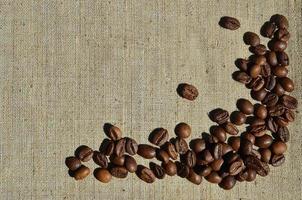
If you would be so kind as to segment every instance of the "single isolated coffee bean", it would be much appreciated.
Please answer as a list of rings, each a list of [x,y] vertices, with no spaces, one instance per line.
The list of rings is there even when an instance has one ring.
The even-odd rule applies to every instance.
[[[280,29],[284,29],[282,28],[288,29],[289,25],[287,18],[285,16],[278,14],[273,15],[270,19],[270,22],[277,24],[275,25]]]
[[[279,29],[275,32],[274,37],[279,40],[282,41],[287,42],[289,40],[290,36],[290,35],[289,31],[285,28],[280,28],[282,29]]]
[[[175,150],[180,154],[185,154],[187,152],[189,148],[187,143],[184,139],[180,138],[176,138],[174,142]]]
[[[238,82],[245,84],[248,84],[251,80],[252,79],[246,72],[240,71],[235,71],[232,75],[233,79]]]
[[[138,148],[137,154],[143,157],[143,158],[150,159],[154,158],[156,155],[156,148],[150,145],[146,144],[140,144],[139,143]]]
[[[157,149],[156,152],[156,157],[158,160],[164,162],[162,163],[166,163],[169,162],[169,158],[170,158],[169,154],[164,150],[160,149]]]
[[[183,122],[182,122],[178,124],[177,124],[174,131],[175,131],[175,134],[180,138],[184,138],[184,139],[189,137],[191,134],[191,127],[187,124]]]
[[[104,128],[104,131],[107,136],[114,141],[115,141],[119,140],[122,136],[122,132],[121,131],[118,127],[108,123],[106,123],[103,128]]]
[[[281,155],[274,155],[271,157],[271,161],[270,162],[272,166],[277,167],[282,165],[285,161],[285,157],[282,153]]]
[[[239,28],[240,27],[240,23],[238,19],[231,17],[227,16],[224,16],[223,18],[222,16],[219,22],[219,25],[224,28],[227,29],[231,30],[235,30]]]
[[[131,156],[127,155],[125,155],[125,162],[124,164],[126,169],[131,173],[135,172],[137,169],[137,163],[135,159]]]
[[[217,125],[213,126],[210,129],[210,133],[220,141],[218,142],[225,142],[226,140],[226,136],[227,138],[225,130],[220,126],[215,126]]]
[[[232,147],[234,151],[238,151],[240,147],[240,137],[238,136],[232,136],[228,138],[228,144]]]
[[[165,145],[166,152],[167,152],[170,157],[174,160],[176,160],[178,157],[178,153],[176,151],[175,147],[171,142],[167,142]]]
[[[87,167],[83,165],[82,166],[78,168],[78,169],[74,171],[73,178],[74,176],[75,180],[81,180],[87,177],[90,173],[90,169]]]
[[[85,145],[81,145],[83,146],[80,146],[76,149],[75,154],[75,156],[81,160],[81,161],[86,162],[90,160],[91,160],[91,159],[93,155],[93,150],[89,147]]]
[[[136,173],[138,177],[142,180],[147,183],[153,183],[156,179],[156,178],[152,170],[142,165],[140,165],[139,164],[138,169]]]
[[[198,97],[199,93],[196,87],[192,85],[186,83],[182,83],[180,84],[179,84],[177,88],[177,92],[181,97],[191,101],[195,100]]]
[[[273,154],[278,155],[280,155],[286,152],[287,148],[287,147],[286,143],[285,143],[281,141],[274,141],[271,146],[271,150]]]
[[[274,23],[268,21],[264,23],[260,30],[261,35],[264,37],[272,38],[277,27],[276,26]]]
[[[224,129],[228,134],[232,135],[236,135],[240,132],[239,131],[235,125],[234,124],[230,122],[226,122],[226,123],[222,125]]]
[[[149,137],[149,141],[153,144],[159,146],[161,146],[167,142],[169,138],[169,135],[167,130],[163,128],[156,128],[156,129],[152,131]]]
[[[162,163],[162,167],[164,168],[167,175],[172,176],[176,175],[177,171],[177,167],[176,165],[173,161],[169,161],[166,163]]]
[[[248,65],[249,61],[245,59],[241,58],[237,58],[239,59],[236,59],[235,64],[241,71],[247,71],[248,67]]]
[[[111,175],[117,178],[126,178],[128,174],[128,170],[124,167],[120,166],[114,166],[110,168],[110,171]]]
[[[254,111],[254,107],[253,105],[249,100],[241,98],[242,99],[237,100],[237,103],[236,104],[238,109],[243,113],[247,115],[249,115],[253,113]]]
[[[245,123],[246,121],[246,115],[243,113],[239,111],[234,111],[233,113],[232,111],[230,118],[232,123],[234,123],[236,125],[241,125]]]
[[[165,172],[163,168],[164,167],[162,167],[159,165],[153,162],[150,162],[149,165],[150,168],[153,172],[156,177],[156,178],[161,179],[163,179],[165,176]]]
[[[68,157],[65,159],[65,163],[68,168],[72,171],[74,171],[78,169],[80,166],[81,168],[81,162],[78,158],[71,156],[72,157]]]
[[[256,33],[252,32],[246,32],[245,34],[244,32],[243,39],[243,40],[246,45],[255,46],[256,46],[260,44],[260,40],[259,36]]]
[[[190,141],[190,148],[196,153],[198,153],[202,151],[206,148],[206,144],[205,140],[200,138],[197,138]]]
[[[130,138],[126,138],[126,144],[125,148],[126,152],[130,155],[134,155],[136,154],[138,149],[138,145],[136,141],[134,139]]]
[[[236,182],[236,180],[234,176],[228,176],[224,178],[223,178],[221,182],[219,184],[220,187],[226,190],[230,190],[231,189],[235,186]]]
[[[199,185],[200,185],[202,181],[202,177],[196,173],[195,173],[193,169],[191,168],[189,171],[189,175],[186,177],[187,179],[188,180],[194,184]]]
[[[107,168],[108,166],[108,161],[107,157],[103,154],[97,151],[94,151],[93,157],[93,161],[102,168]]]
[[[112,176],[108,170],[103,168],[97,168],[94,170],[94,174],[95,178],[101,182],[106,183],[110,182],[110,181],[112,178]]]
[[[126,138],[121,138],[121,139],[117,141],[115,147],[114,151],[115,155],[119,156],[119,157],[125,154],[126,148],[125,150],[126,144]]]
[[[229,113],[227,111],[220,108],[218,108],[213,110],[209,113],[209,115],[210,119],[214,122],[218,123],[219,124],[223,124],[228,121],[229,117]]]

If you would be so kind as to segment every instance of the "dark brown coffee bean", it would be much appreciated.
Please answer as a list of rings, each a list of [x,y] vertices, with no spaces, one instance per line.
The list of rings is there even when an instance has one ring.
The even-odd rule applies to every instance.
[[[206,149],[201,152],[200,153],[198,157],[198,160],[203,160],[207,162],[205,163],[209,163],[213,161],[214,159],[211,153],[208,149]]]
[[[238,136],[231,136],[233,137],[229,137],[228,142],[228,144],[232,147],[234,151],[238,151],[240,147],[240,137]]]
[[[225,161],[226,166],[224,167],[226,167],[236,161],[240,159],[240,158],[238,153],[234,153],[233,151],[231,152],[230,152],[225,155],[224,156],[223,158]]]
[[[218,138],[214,137],[216,136],[210,135],[209,136],[207,139],[207,143],[212,144],[218,143],[219,142]]]
[[[282,104],[278,104],[276,105],[271,107],[267,107],[269,115],[273,117],[280,116],[285,112],[285,108]]]
[[[196,99],[198,97],[199,93],[196,87],[192,85],[185,83],[183,83],[178,85],[177,92],[181,97],[186,99],[192,101]]]
[[[265,83],[264,79],[260,76],[257,77],[253,79],[252,79],[250,83],[246,85],[247,88],[252,89],[255,91],[259,91],[260,90],[264,87]]]
[[[103,168],[96,168],[94,171],[94,175],[96,179],[103,183],[107,183],[111,181],[110,180],[112,179],[112,176],[108,170]]]
[[[162,167],[164,168],[167,175],[172,176],[176,175],[177,171],[177,167],[175,163],[171,161],[166,162],[168,163],[162,163]]]
[[[282,86],[278,83],[276,83],[276,84],[272,92],[273,92],[279,96],[279,97],[285,94],[285,91]]]
[[[246,84],[250,82],[252,78],[245,72],[239,71],[237,71],[233,73],[232,76],[234,80],[244,84]]]
[[[276,94],[272,93],[268,93],[264,99],[263,99],[262,103],[267,106],[270,107],[272,107],[276,105],[279,99],[279,98]]]
[[[115,165],[120,166],[124,166],[125,160],[125,156],[124,155],[120,156],[112,155],[110,157],[111,164],[112,163]]]
[[[288,66],[289,64],[289,58],[287,54],[283,51],[284,52],[277,52],[277,54],[278,64],[282,66]]]
[[[76,180],[81,180],[87,177],[90,173],[90,169],[87,167],[83,165],[74,171],[73,176],[75,179]]]
[[[121,130],[117,127],[111,124],[105,124],[104,127],[104,131],[107,136],[114,141],[118,141],[117,140],[121,139],[122,135],[122,134]]]
[[[256,170],[249,168],[246,169],[247,175],[246,180],[247,182],[251,182],[255,180],[257,175],[257,174]]]
[[[226,122],[226,123],[222,125],[225,131],[231,135],[236,135],[240,132],[239,131],[234,124],[230,122]]]
[[[283,115],[285,119],[289,122],[293,122],[295,119],[295,114],[292,110],[286,109]]]
[[[242,71],[247,71],[248,67],[248,65],[249,61],[245,59],[241,58],[239,58],[235,61],[235,65]]]
[[[255,118],[255,117],[251,119],[250,124],[252,126],[254,126],[265,125],[265,120],[259,118]]]
[[[246,115],[243,113],[239,111],[234,111],[233,113],[232,111],[230,118],[232,123],[234,123],[236,125],[241,125],[245,123],[246,121]]]
[[[266,59],[269,65],[272,66],[276,66],[278,63],[277,56],[275,52],[273,51],[268,51],[266,55]]]
[[[135,155],[136,154],[138,149],[138,145],[136,141],[134,139],[130,138],[126,138],[126,144],[125,149],[127,153],[131,155]]]
[[[102,168],[107,168],[108,166],[108,161],[107,157],[103,154],[97,151],[94,151],[93,158],[94,162]]]
[[[206,148],[206,144],[204,140],[205,139],[198,138],[196,139],[194,139],[190,141],[190,148],[196,153],[198,153],[202,151]]]
[[[288,69],[286,67],[282,66],[275,66],[273,69],[273,74],[278,77],[280,78],[282,77],[286,77],[288,74]]]
[[[230,190],[231,189],[235,186],[236,182],[236,178],[235,180],[234,176],[226,176],[228,177],[223,178],[221,182],[219,184],[220,187],[226,190]]]
[[[163,128],[156,128],[156,129],[152,131],[149,137],[149,141],[153,144],[159,146],[161,146],[167,142],[169,138],[169,135],[167,130]]]
[[[281,141],[277,141],[273,142],[271,146],[271,150],[274,155],[280,155],[286,152],[287,148],[287,147],[286,143],[285,143]]]
[[[271,75],[272,76],[269,76],[265,78],[265,88],[270,91],[272,91],[274,88],[276,84],[276,78],[275,77]]]
[[[279,126],[280,127],[284,127],[288,126],[289,122],[286,120],[288,119],[286,119],[282,116],[278,116],[278,118],[277,116],[275,120],[276,122]]]
[[[290,92],[292,92],[294,89],[294,84],[292,80],[290,78],[286,77],[283,77],[278,80],[281,85],[285,91]]]
[[[287,18],[285,16],[278,14],[273,15],[270,19],[270,22],[275,23],[277,27],[282,29],[283,28],[288,29],[289,25]]]
[[[156,178],[152,170],[142,165],[139,165],[137,170],[136,173],[138,177],[142,180],[147,183],[153,183],[156,179]]]
[[[261,35],[264,37],[272,38],[276,29],[276,25],[273,23],[268,21],[264,23],[260,30]]]
[[[187,124],[183,122],[182,122],[178,124],[177,124],[174,131],[175,131],[175,134],[180,138],[188,138],[191,134],[191,127]]]
[[[233,148],[229,145],[225,143],[221,143],[222,145],[222,155],[224,155],[228,153],[233,151]]]
[[[259,149],[259,152],[261,156],[261,160],[267,163],[269,163],[269,162],[271,158],[272,153],[271,153],[270,149],[266,148],[262,149]]]
[[[272,74],[271,70],[271,66],[269,64],[265,63],[266,64],[261,65],[261,74],[260,75],[264,76],[262,77],[267,77],[271,75]]]
[[[221,158],[222,159],[213,160],[215,161],[211,162],[210,167],[211,165],[211,168],[215,171],[219,171],[221,168],[224,162],[225,161]]]
[[[250,155],[254,156],[261,160],[261,155],[258,150],[254,149],[253,149],[251,154]]]
[[[289,95],[283,95],[280,99],[280,103],[285,107],[288,109],[297,109],[298,105],[298,103],[297,99]]]
[[[279,40],[282,41],[287,42],[289,40],[290,36],[290,34],[287,29],[283,28],[279,29],[275,32],[274,37]]]
[[[73,171],[77,170],[81,165],[81,162],[78,158],[71,156],[72,157],[68,157],[65,159],[65,163],[68,168]]]
[[[131,173],[135,172],[137,169],[137,163],[135,159],[131,156],[127,155],[125,155],[125,164],[124,164],[126,169]]]
[[[167,163],[168,162],[170,157],[168,153],[166,151],[159,149],[156,151],[156,158],[161,161],[165,163]]]
[[[240,182],[242,182],[246,180],[248,176],[248,174],[247,170],[244,170],[242,171],[238,174],[235,176],[236,180]],[[255,173],[256,175],[256,172]]]
[[[282,165],[285,161],[285,157],[282,153],[281,155],[274,155],[271,157],[271,161],[270,161],[272,166],[277,167]]]
[[[265,55],[267,50],[266,51],[266,46],[262,44],[259,44],[255,46],[252,46],[249,48],[250,52],[255,54],[256,55]]]
[[[243,170],[244,166],[244,164],[242,160],[241,159],[237,159],[239,160],[232,162],[229,166],[229,167],[228,171],[230,175],[234,176],[238,174]]]
[[[176,163],[177,169],[177,175],[183,178],[186,178],[189,174],[190,169],[189,166],[188,166],[185,164],[177,161]]]
[[[212,156],[213,154],[214,159],[220,159],[224,154],[223,150],[223,146],[222,143],[217,143],[216,145],[215,143],[215,147],[214,145]]]
[[[174,143],[175,149],[179,154],[185,154],[187,152],[189,148],[187,143],[184,139],[180,138],[176,138]]]
[[[257,174],[259,174],[261,176],[267,176],[270,170],[268,164],[264,162],[261,161],[261,160],[254,156],[247,156],[244,160],[245,165],[249,168],[256,170]]]
[[[124,167],[120,166],[114,166],[109,169],[111,170],[109,170],[112,175],[113,176],[117,178],[126,178],[128,174],[128,170]]]
[[[251,96],[254,100],[261,101],[264,99],[267,94],[267,92],[263,87],[261,90],[257,91],[251,90]]]
[[[244,155],[249,155],[251,154],[253,149],[253,145],[250,141],[246,140],[242,140],[244,141],[241,141],[240,152]]]
[[[287,127],[280,127],[276,133],[277,134],[274,134],[275,137],[283,142],[288,142],[290,137],[289,131]]]
[[[268,113],[266,107],[264,105],[260,104],[255,104],[254,107],[254,114],[257,118],[265,120],[263,119],[266,119]]]
[[[259,137],[263,136],[266,132],[267,128],[266,130],[266,125],[264,124],[265,125],[260,125],[250,126],[250,130],[249,128],[250,133],[254,135],[255,137]]]
[[[217,184],[221,182],[222,180],[222,179],[217,172],[213,171],[209,174],[209,175],[205,177],[207,181],[211,182],[209,183],[213,183]]]
[[[189,175],[186,177],[187,179],[188,180],[194,184],[199,185],[200,185],[202,181],[202,177],[199,175],[195,173],[193,169],[190,169],[189,171]]]
[[[170,157],[174,160],[176,160],[178,157],[178,153],[176,151],[175,147],[172,143],[168,142],[167,142],[165,147],[166,151]]]
[[[256,138],[255,145],[260,148],[267,148],[272,144],[273,140],[273,138],[269,135],[265,134],[265,135]]]
[[[262,55],[254,55],[254,54],[250,56],[249,59],[249,63],[247,64],[250,64],[250,62],[254,64],[261,65],[265,65],[266,63],[266,57]]]
[[[222,124],[228,121],[229,117],[229,113],[227,111],[220,108],[219,108],[212,110],[209,114],[210,119],[215,122],[219,124]]]
[[[75,154],[75,156],[83,162],[87,162],[87,161],[91,160],[91,159],[93,155],[93,150],[89,147],[85,145],[81,145],[83,146],[80,146],[76,149]]]
[[[150,162],[149,165],[150,169],[154,172],[152,173],[157,177],[155,178],[162,179],[165,177],[165,172],[163,168],[164,167],[162,167],[159,165],[153,162]]]
[[[252,32],[246,32],[245,34],[244,32],[243,39],[244,43],[247,45],[256,46],[260,44],[260,39],[258,35],[256,33]]]
[[[210,129],[211,135],[212,135],[217,138],[219,142],[225,142],[227,135],[226,137],[226,133],[225,131],[222,127],[218,126],[212,126]]]
[[[251,78],[255,78],[261,74],[261,66],[256,64],[251,66],[248,68],[248,71]]]
[[[138,148],[137,154],[143,157],[143,158],[150,159],[154,158],[156,155],[156,148],[150,145],[146,144],[140,144],[139,143]]]
[[[196,162],[196,155],[193,151],[189,150],[185,155],[184,153],[184,158],[183,160],[186,165],[192,168],[193,167],[195,166]]]
[[[276,123],[272,117],[268,118],[268,119],[266,123],[268,128],[271,132],[276,133],[277,132],[279,127],[277,123]]]
[[[115,144],[114,141],[106,139],[105,138],[100,147],[100,152],[106,155],[107,156],[109,156],[113,154],[115,148]]]
[[[236,104],[238,109],[243,113],[247,115],[249,115],[253,113],[254,112],[254,108],[252,103],[249,100],[241,98],[242,99],[237,100],[237,103]]]
[[[115,155],[119,156],[119,157],[125,154],[126,148],[125,150],[126,144],[126,138],[121,138],[123,139],[118,140],[116,143],[114,151]]]
[[[212,171],[212,168],[209,166],[203,165],[205,166],[201,166],[199,173],[199,175],[205,177],[209,175]]]
[[[231,30],[235,30],[239,28],[240,27],[240,23],[238,19],[231,17],[227,16],[224,16],[223,18],[222,16],[219,22],[219,25],[224,28],[227,29]]]
[[[283,51],[287,48],[287,44],[286,42],[274,39],[268,42],[268,46],[271,51],[279,52]]]
[[[253,134],[246,132],[242,134],[241,135],[241,136],[243,140],[247,140],[251,142],[253,145],[255,142],[255,136]]]

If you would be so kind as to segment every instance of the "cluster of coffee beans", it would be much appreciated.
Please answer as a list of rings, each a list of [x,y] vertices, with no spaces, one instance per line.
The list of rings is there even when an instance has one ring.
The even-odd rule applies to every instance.
[[[289,60],[285,51],[290,35],[288,31],[288,20],[283,16],[278,14],[271,17],[270,21],[264,23],[260,31],[262,36],[272,38],[268,43],[269,51],[264,44],[260,44],[260,38],[256,33],[250,32],[245,33],[243,38],[245,43],[250,45],[250,50],[253,54],[247,59],[238,59],[235,63],[240,70],[233,74],[234,79],[246,85],[251,91],[252,98],[260,102],[253,105],[248,99],[238,99],[237,104],[238,110],[231,113],[221,108],[214,109],[209,114],[210,119],[217,124],[210,127],[210,134],[204,134],[199,138],[188,140],[192,131],[190,126],[183,122],[176,125],[174,130],[175,137],[170,138],[168,131],[164,128],[157,128],[151,132],[148,139],[151,144],[138,144],[134,139],[122,136],[121,130],[116,126],[106,123],[103,130],[109,139],[104,139],[98,152],[86,146],[80,146],[75,152],[75,156],[66,158],[66,164],[71,175],[77,180],[83,179],[90,174],[90,169],[81,164],[92,159],[100,167],[94,170],[94,175],[96,179],[104,183],[109,182],[113,176],[117,178],[125,178],[130,173],[134,173],[142,180],[148,183],[152,183],[157,179],[163,179],[166,175],[184,178],[197,185],[201,184],[203,177],[209,182],[217,184],[222,188],[227,190],[233,188],[237,181],[254,181],[257,175],[268,176],[270,169],[269,165],[276,167],[281,165],[285,160],[284,154],[288,148],[286,144],[289,140],[289,132],[286,126],[295,119],[295,110],[298,104],[296,99],[288,94],[294,90],[293,81],[287,77]],[[194,86],[187,84],[180,84],[177,90],[180,95],[189,100],[194,100],[198,95],[198,91]],[[234,18],[223,17],[220,22],[223,27],[233,30],[239,28],[240,22]],[[138,165],[134,157],[136,154],[150,161],[148,166]],[[248,124],[246,131],[240,134],[237,126]]]

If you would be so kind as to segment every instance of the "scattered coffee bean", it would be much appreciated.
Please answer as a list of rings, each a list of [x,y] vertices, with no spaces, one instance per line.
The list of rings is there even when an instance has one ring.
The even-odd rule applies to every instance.
[[[223,127],[225,131],[231,135],[236,135],[240,132],[239,131],[233,123],[229,122],[228,122],[224,124],[223,123]]]
[[[71,156],[72,157],[68,157],[65,159],[65,163],[68,168],[73,171],[77,170],[80,166],[81,168],[81,162],[78,158]]]
[[[166,163],[162,163],[162,167],[164,168],[167,175],[172,176],[176,175],[177,171],[177,167],[176,165],[173,161],[169,161]]]
[[[251,78],[255,78],[260,75],[261,71],[261,66],[256,64],[254,66],[253,64],[250,68],[249,66],[248,72],[249,70],[249,74]]]
[[[135,159],[131,156],[125,155],[125,164],[124,164],[126,169],[131,173],[135,172],[137,169],[137,163]]]
[[[137,173],[136,171],[138,177],[142,180],[146,182],[147,183],[153,183],[156,179],[156,178],[152,170],[144,166],[140,165],[138,167]]]
[[[110,159],[111,163],[112,163],[118,166],[124,166],[125,160],[125,156],[124,155],[120,156],[113,155],[109,157],[111,158]]]
[[[246,32],[243,37],[243,42],[244,40],[245,44],[253,46],[256,46],[260,44],[260,39],[258,35],[256,33],[252,32]]]
[[[73,178],[74,176],[75,180],[81,180],[87,177],[90,173],[90,169],[87,167],[83,165],[82,166],[78,168],[78,169],[74,171]]]
[[[251,96],[254,100],[261,101],[264,99],[267,94],[267,92],[263,87],[261,90],[257,91],[251,90]]]
[[[288,142],[290,137],[289,131],[287,127],[280,127],[276,133],[274,135],[276,138],[277,139],[281,140],[283,142]]]
[[[239,111],[233,111],[235,112],[231,113],[230,119],[232,120],[230,121],[236,125],[241,125],[245,123],[246,121],[246,115],[243,113]]]
[[[272,166],[276,167],[280,166],[285,162],[285,158],[283,154],[279,155],[274,155],[271,157],[271,161],[270,161]]]
[[[257,175],[257,174],[256,170],[255,170],[251,168],[247,168],[246,173],[247,171],[247,175],[246,180],[247,182],[251,182],[255,180]]]
[[[191,140],[190,144],[190,148],[196,153],[198,153],[202,151],[206,148],[206,144],[204,139],[196,138],[198,139],[195,139]]]
[[[275,117],[283,115],[285,111],[285,107],[281,104],[277,104],[277,105],[271,107],[267,107],[269,115],[272,117]]]
[[[150,159],[154,158],[156,155],[156,148],[150,145],[146,144],[140,144],[139,143],[138,148],[137,154],[143,157],[143,158]]]
[[[196,87],[192,85],[184,83],[178,85],[177,92],[181,97],[186,99],[192,101],[196,99],[198,97],[199,93]]]
[[[245,72],[239,71],[237,71],[233,73],[232,76],[234,80],[244,84],[248,84],[250,82],[252,78]]]
[[[196,155],[193,151],[189,150],[189,152],[188,150],[184,156],[184,160],[183,158],[185,164],[190,167],[191,167],[191,168],[195,166],[196,162]]]
[[[169,139],[169,135],[167,130],[163,128],[158,128],[154,130],[153,130],[150,135],[149,137],[149,141],[153,144],[158,146],[162,146]]]
[[[191,127],[187,124],[183,122],[182,122],[178,124],[177,124],[174,131],[175,131],[175,134],[180,138],[184,138],[184,139],[189,137],[191,134]]]
[[[292,92],[294,89],[294,84],[292,80],[290,78],[286,77],[283,77],[278,80],[281,85],[285,91],[290,92]]]
[[[222,179],[217,172],[213,171],[209,174],[209,175],[205,177],[207,181],[211,182],[209,183],[213,183],[217,184],[221,182],[222,180]]]
[[[226,16],[225,16],[221,18],[219,22],[219,25],[224,28],[227,29],[231,30],[235,30],[239,28],[240,27],[240,23],[238,19],[232,17]]]
[[[266,148],[261,148],[260,147],[259,152],[261,156],[261,160],[267,163],[269,163],[269,162],[271,158],[272,153],[271,153],[270,149]]]
[[[276,79],[275,77],[271,75],[271,76],[266,77],[265,80],[265,89],[270,90],[268,91],[272,91],[274,88],[276,84]]]
[[[270,135],[266,134],[260,137],[256,137],[255,145],[260,148],[266,148],[270,147],[271,143],[272,145],[273,139]]]
[[[133,155],[135,155],[136,154],[138,149],[138,145],[136,141],[134,139],[130,138],[126,138],[125,150],[128,154]]]
[[[219,142],[225,142],[226,140],[226,136],[227,138],[225,130],[220,126],[212,126],[210,129],[211,135],[212,135],[217,138]]]
[[[287,18],[285,16],[278,14],[273,15],[270,19],[270,22],[275,23],[277,27],[282,29],[283,28],[287,29],[289,26],[289,24]]]
[[[276,29],[276,25],[273,23],[268,21],[264,23],[260,30],[261,35],[264,37],[272,38]]]
[[[278,64],[282,66],[288,66],[289,64],[289,58],[287,54],[283,51],[281,52],[277,52],[277,54]]]
[[[107,168],[108,166],[108,161],[107,157],[103,154],[97,151],[94,151],[93,157],[93,161],[102,168]]]
[[[97,168],[94,170],[94,174],[95,178],[101,182],[106,183],[110,182],[110,181],[112,177],[112,176],[108,170],[103,168]]]
[[[210,165],[213,170],[215,171],[219,171],[221,168],[224,162],[224,160],[222,159],[216,159],[218,160],[214,160],[213,163],[212,161]]]
[[[267,114],[267,110],[265,106],[261,104],[255,104],[254,107],[254,115],[260,119],[266,119],[268,112]]]
[[[123,139],[118,140],[116,143],[114,151],[115,155],[120,156],[124,155],[126,150],[125,148],[126,146],[126,138],[121,138]]]
[[[236,104],[238,109],[243,113],[247,115],[249,115],[253,113],[254,111],[254,107],[253,105],[249,100],[241,98],[242,99],[237,100],[237,103]]]
[[[171,142],[167,142],[165,146],[166,150],[166,151],[170,157],[174,160],[176,160],[178,157],[178,153],[176,151],[175,147]]]
[[[271,66],[267,63],[265,63],[261,65],[261,71],[260,76],[261,74],[264,78],[270,76],[272,73]]]
[[[252,153],[253,147],[253,143],[252,143],[248,140],[244,140],[241,142],[241,146],[240,150],[243,155],[250,155]]]
[[[115,147],[114,141],[106,139],[102,142],[102,143],[100,147],[100,152],[106,155],[107,156],[109,156],[113,154]]]
[[[170,158],[169,154],[164,150],[160,149],[157,149],[156,154],[156,158],[161,161],[165,163],[169,162],[169,158]]]
[[[230,190],[231,189],[235,186],[236,182],[236,178],[235,180],[234,176],[226,176],[228,177],[223,178],[221,182],[219,184],[220,187],[226,190]]]
[[[175,149],[179,154],[185,154],[187,152],[189,148],[187,143],[184,139],[180,138],[176,138],[174,143]]]
[[[295,113],[291,110],[287,109],[283,112],[285,113],[283,114],[285,119],[289,122],[294,122],[295,120]]]
[[[273,154],[278,155],[280,155],[286,152],[287,148],[287,147],[286,143],[285,143],[281,141],[274,141],[271,146],[271,150]]]
[[[250,52],[255,54],[256,55],[265,55],[267,51],[266,48],[266,46],[262,44],[259,44],[255,46],[252,46],[249,48]]]
[[[268,42],[268,46],[271,51],[279,52],[284,51],[287,47],[287,43],[283,41],[279,40],[271,40]]]
[[[240,147],[240,137],[236,136],[231,136],[230,138],[229,136],[228,143],[231,147],[232,147],[234,151],[238,151]]]
[[[280,99],[280,103],[285,107],[288,109],[297,109],[298,105],[298,103],[297,99],[289,95],[283,95]]]
[[[282,66],[275,66],[273,69],[273,74],[278,77],[280,78],[285,77],[288,75],[288,69],[286,67]]]
[[[155,178],[162,179],[165,177],[165,172],[163,168],[164,167],[160,167],[162,166],[155,164],[157,163],[151,162],[149,164],[150,169],[152,170],[154,175],[157,177]]]
[[[91,159],[93,155],[93,150],[89,147],[85,145],[81,145],[83,146],[80,146],[76,149],[75,154],[75,156],[79,159],[84,162],[86,162],[90,160],[91,160]]]
[[[290,34],[286,28],[282,28],[280,29],[279,29],[275,32],[274,37],[279,40],[282,41],[287,42],[289,40],[290,36]]]
[[[242,71],[247,71],[248,67],[248,65],[249,61],[245,59],[241,58],[240,58],[235,61],[235,65]]]
[[[240,182],[241,182],[245,181],[248,177],[248,171],[246,170],[241,171],[239,174],[238,174],[235,176],[236,180]],[[256,172],[255,173],[256,175]]]
[[[202,177],[199,175],[195,173],[193,169],[190,169],[189,171],[189,175],[186,177],[187,179],[188,180],[194,184],[199,185],[200,185],[202,181]]]
[[[269,118],[268,118],[267,122],[267,126],[270,131],[274,133],[276,133],[278,131],[279,127],[278,125],[272,117],[271,117]]]
[[[229,170],[228,171],[230,175],[234,176],[240,173],[244,168],[244,164],[242,160],[240,159],[238,159],[238,160],[231,163],[229,167]]]
[[[209,166],[204,165],[202,166],[201,167],[199,173],[199,175],[205,177],[209,175],[212,171],[212,168]]]
[[[276,83],[276,84],[272,92],[273,92],[279,96],[279,97],[283,95],[284,95],[285,91],[282,86],[278,83]]]
[[[276,66],[278,63],[277,56],[275,52],[273,51],[268,51],[266,54],[266,59],[269,65],[272,66]]]
[[[117,127],[111,124],[105,124],[104,127],[104,131],[107,136],[114,141],[115,141],[119,140],[122,136],[122,134],[121,130]]]
[[[198,157],[199,157],[197,161],[198,162],[200,160],[202,160],[206,162],[206,164],[212,162],[214,159],[211,153],[208,149],[206,149],[201,152],[200,153]]]
[[[261,176],[267,176],[270,170],[268,164],[264,162],[261,161],[261,160],[254,156],[247,156],[244,160],[245,165],[249,168],[254,169],[257,173],[258,174]]]
[[[128,170],[124,167],[120,166],[114,166],[110,168],[110,171],[111,175],[117,178],[126,178],[128,174]]]
[[[177,175],[183,178],[189,177],[188,176],[190,172],[190,167],[185,164],[181,162],[178,162],[177,160],[176,164],[177,168]]]

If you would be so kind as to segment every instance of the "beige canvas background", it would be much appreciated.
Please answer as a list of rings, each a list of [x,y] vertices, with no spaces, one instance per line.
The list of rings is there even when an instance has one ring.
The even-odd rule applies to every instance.
[[[229,0],[176,1],[160,0],[111,1],[95,0],[0,0],[0,134],[0,199],[203,199],[233,199],[238,200],[257,199],[301,199],[301,147],[301,115],[297,114],[296,123],[290,125],[291,137],[285,163],[282,167],[273,169],[267,178],[258,177],[255,182],[237,184],[232,191],[225,191],[205,181],[199,186],[195,186],[183,179],[176,177],[169,177],[150,185],[138,180],[133,174],[122,180],[114,179],[108,184],[101,184],[91,176],[78,183],[68,176],[64,161],[65,157],[73,154],[74,149],[82,143],[97,149],[104,136],[101,126],[108,121],[121,127],[125,136],[133,137],[140,143],[147,142],[147,136],[153,128],[162,126],[168,129],[172,135],[175,124],[181,121],[189,122],[193,129],[193,137],[198,137],[212,125],[206,113],[216,107],[222,107],[230,111],[234,111],[236,99],[240,97],[249,98],[249,91],[231,79],[231,75],[235,68],[233,63],[236,58],[249,56],[247,48],[242,41],[242,34],[247,31],[259,32],[260,27],[273,13],[281,13],[288,16],[292,37],[287,51],[291,59],[289,76],[296,82],[295,96],[301,101],[301,65],[302,41],[301,1],[291,0],[269,0],[265,1]],[[188,82],[198,87],[200,95],[196,101],[188,102],[178,97],[175,90],[179,82]],[[241,28],[235,31],[231,31],[220,28],[217,24],[222,15],[236,16],[241,22]],[[91,168],[96,167],[93,163],[88,163]],[[143,165],[148,162],[139,160]]]

